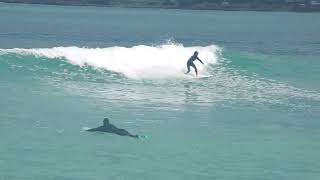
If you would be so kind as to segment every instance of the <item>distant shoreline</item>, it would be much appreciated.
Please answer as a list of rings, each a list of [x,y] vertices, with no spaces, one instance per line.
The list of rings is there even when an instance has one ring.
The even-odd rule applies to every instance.
[[[267,7],[263,8],[235,7],[214,7],[216,8],[208,7],[201,7],[197,6],[191,7],[187,7],[165,6],[157,6],[143,5],[121,4],[117,5],[99,4],[92,4],[74,3],[70,3],[68,2],[64,3],[36,2],[28,2],[12,1],[0,0],[0,3],[13,4],[28,4],[33,5],[31,4],[44,5],[65,6],[75,6],[84,7],[88,6],[93,7],[106,7],[127,8],[138,8],[163,9],[167,9],[188,10],[203,10],[224,11],[238,11],[259,12],[305,12],[307,13],[320,12],[320,8],[313,8],[309,9],[301,8],[294,9],[287,7],[286,9],[285,7],[281,8],[273,8]]]

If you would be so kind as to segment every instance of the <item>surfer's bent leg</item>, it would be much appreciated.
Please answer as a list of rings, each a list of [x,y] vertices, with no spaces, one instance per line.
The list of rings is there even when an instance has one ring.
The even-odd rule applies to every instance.
[[[190,71],[190,63],[187,63],[187,69],[188,69],[186,73],[187,75]]]
[[[119,135],[122,136],[126,136],[138,138],[138,136],[137,135],[133,135],[126,130],[124,129],[117,129],[114,133]]]
[[[116,133],[117,134],[123,136],[127,136],[135,138],[139,138],[139,136],[137,135],[133,135],[126,130],[124,129],[118,129]]]
[[[134,135],[130,134],[129,137],[138,138],[140,137],[138,135]]]
[[[198,74],[198,72],[196,67],[194,63],[192,63],[191,65],[195,70],[197,76]]]
[[[187,75],[190,71],[190,66],[191,65],[187,64],[187,69],[188,69],[186,73]]]

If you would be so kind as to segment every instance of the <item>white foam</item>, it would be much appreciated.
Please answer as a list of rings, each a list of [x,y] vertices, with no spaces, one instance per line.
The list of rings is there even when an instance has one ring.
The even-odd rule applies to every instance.
[[[208,75],[206,68],[209,64],[213,64],[217,63],[218,55],[220,48],[214,45],[203,47],[198,46],[192,47],[184,47],[183,45],[171,44],[164,44],[166,45],[154,46],[138,45],[130,48],[122,47],[94,48],[64,47],[45,48],[35,49],[21,49],[17,48],[13,49],[0,49],[0,53],[9,52],[24,54],[31,54],[37,56],[51,58],[64,58],[72,64],[81,66],[88,65],[98,68],[101,68],[116,72],[121,73],[130,78],[139,79],[146,79],[180,77],[186,77],[182,75],[186,70],[186,62],[193,53],[195,51],[199,51],[199,58],[202,59],[205,64],[203,65],[196,61],[195,62],[199,72],[199,74]]]

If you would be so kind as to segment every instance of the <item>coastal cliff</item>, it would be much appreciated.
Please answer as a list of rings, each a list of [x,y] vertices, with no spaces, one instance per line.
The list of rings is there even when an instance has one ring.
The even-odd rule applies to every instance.
[[[121,7],[144,8],[162,8],[185,9],[215,10],[243,11],[307,11],[316,11],[320,12],[320,0],[227,0],[162,0],[0,0],[0,2],[11,3],[43,4],[56,5],[67,5],[90,6],[98,6]]]

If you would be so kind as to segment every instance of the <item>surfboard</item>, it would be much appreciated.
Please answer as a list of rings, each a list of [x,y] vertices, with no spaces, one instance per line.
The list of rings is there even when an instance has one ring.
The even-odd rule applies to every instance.
[[[198,79],[204,79],[212,77],[214,75],[200,75],[196,76],[194,75],[190,75],[186,74],[186,76],[191,78]]]
[[[194,78],[197,78],[201,79],[208,78],[209,78],[213,76],[214,75],[199,75]]]
[[[83,132],[84,131],[86,131],[92,128],[87,127],[82,127]]]

